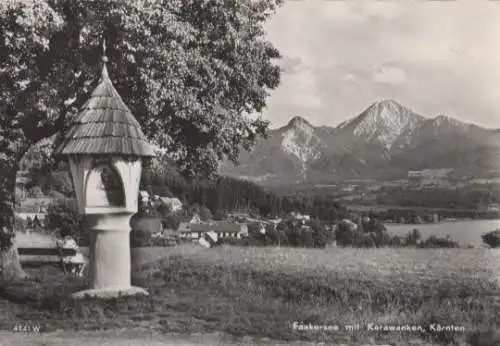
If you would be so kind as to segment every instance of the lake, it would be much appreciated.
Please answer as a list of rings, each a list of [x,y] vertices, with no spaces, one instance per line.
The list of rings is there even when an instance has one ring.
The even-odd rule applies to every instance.
[[[424,239],[432,235],[445,238],[447,234],[454,240],[458,241],[462,246],[471,243],[478,247],[483,244],[481,235],[490,231],[500,228],[500,219],[495,220],[475,220],[467,221],[447,222],[432,224],[419,224],[415,225],[401,224],[386,224],[388,231],[393,234],[402,236],[406,235],[409,231],[415,228],[419,230]],[[30,235],[22,233],[17,233],[16,240],[19,247],[40,246],[55,246],[55,238],[42,234],[31,233]]]
[[[417,228],[424,239],[432,235],[440,237],[446,237],[447,234],[454,240],[458,241],[461,245],[465,245],[472,243],[476,246],[481,246],[483,243],[481,235],[496,229],[500,227],[500,219],[496,219],[494,220],[475,220],[467,221],[447,222],[432,224],[419,224],[415,225],[401,224],[387,224],[386,227],[389,232],[396,235],[403,236],[407,234],[411,229]]]

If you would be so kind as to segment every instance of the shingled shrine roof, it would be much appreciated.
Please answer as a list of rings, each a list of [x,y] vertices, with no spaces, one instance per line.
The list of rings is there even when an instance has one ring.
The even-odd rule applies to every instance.
[[[90,98],[83,106],[81,112],[76,119],[62,142],[54,151],[54,155],[105,154],[114,154],[155,157],[154,148],[148,142],[137,121],[114,87],[109,77],[106,65],[107,59],[104,55],[102,74],[98,85],[92,93]]]

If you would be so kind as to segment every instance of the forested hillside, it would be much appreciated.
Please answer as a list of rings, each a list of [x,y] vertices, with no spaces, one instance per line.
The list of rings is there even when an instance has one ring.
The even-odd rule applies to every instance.
[[[206,206],[214,214],[230,210],[242,208],[256,210],[260,215],[272,217],[282,215],[294,211],[307,214],[323,220],[333,221],[347,216],[347,210],[339,205],[334,199],[323,196],[308,196],[304,194],[299,194],[288,196],[279,196],[271,191],[266,191],[254,183],[229,177],[221,176],[213,180],[188,180],[184,178],[173,168],[160,171],[148,166],[144,171],[140,188],[154,194],[177,197],[189,205],[197,204]]]
[[[220,214],[232,209],[251,209],[263,216],[273,217],[282,215],[293,211],[311,215],[313,217],[328,221],[334,221],[347,216],[347,210],[339,205],[334,199],[327,196],[309,196],[305,194],[298,194],[287,196],[279,196],[274,192],[264,190],[256,184],[248,181],[222,176],[211,179],[186,178],[181,175],[173,162],[163,158],[158,158],[145,164],[142,175],[140,189],[147,191],[152,195],[171,197],[175,196],[188,205],[198,205],[207,207],[213,215]],[[55,163],[42,158],[35,150],[23,163],[24,170],[20,175],[17,181],[22,181],[22,189],[28,197],[50,196],[56,199],[73,197],[73,190],[68,167],[65,163]],[[22,196],[18,196],[20,200]]]

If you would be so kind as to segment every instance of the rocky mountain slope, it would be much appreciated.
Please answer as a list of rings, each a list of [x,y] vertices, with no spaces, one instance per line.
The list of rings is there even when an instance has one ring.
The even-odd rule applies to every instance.
[[[399,177],[406,177],[408,171],[425,169],[450,168],[461,174],[471,174],[478,175],[498,169],[500,165],[500,132],[461,122],[455,119],[441,115],[431,118],[427,118],[392,100],[385,100],[374,103],[360,114],[334,128],[323,126],[317,128],[301,117],[295,117],[284,127],[270,131],[268,139],[261,139],[253,151],[242,153],[239,166],[223,163],[221,173],[246,178],[266,184],[286,184],[299,182],[318,183],[348,178],[372,178],[381,180]]]

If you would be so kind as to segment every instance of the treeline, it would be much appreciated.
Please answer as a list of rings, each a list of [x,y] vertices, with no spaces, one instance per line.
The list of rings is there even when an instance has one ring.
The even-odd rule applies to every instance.
[[[419,207],[415,207],[412,209],[402,209],[392,208],[385,211],[372,211],[370,214],[379,219],[384,220],[389,220],[393,222],[410,224],[429,223],[438,222],[447,219],[496,219],[500,217],[500,212],[494,211],[464,210],[438,209],[432,209],[434,210]]]
[[[317,221],[309,222],[307,226],[301,224],[295,220],[282,222],[275,227],[268,225],[263,232],[256,224],[249,224],[249,232],[248,236],[241,239],[227,238],[219,240],[218,245],[222,244],[244,246],[272,246],[295,247],[318,248],[324,248],[329,245],[334,241],[334,232],[330,229],[325,229],[321,223]]]
[[[23,185],[23,195],[19,189],[16,192],[16,201],[18,204],[23,197],[28,197],[37,198],[45,196],[49,196],[54,198],[73,197],[74,195],[72,182],[68,167],[64,164],[60,164],[54,167],[46,165],[41,167],[32,167],[27,170],[21,172],[21,178],[26,181]]]
[[[406,247],[429,248],[454,248],[459,247],[459,243],[449,237],[441,238],[433,235],[423,240],[420,232],[416,229],[412,230],[405,237],[389,234],[383,224],[373,218],[367,222],[359,222],[356,224],[350,221],[342,221],[338,223],[335,232],[336,245],[343,247]]]
[[[459,209],[475,209],[495,203],[500,203],[500,192],[496,186],[489,186],[481,188],[475,187],[452,189],[439,188],[427,189],[391,188],[384,188],[382,193],[378,194],[376,200],[378,205],[396,205],[406,207],[424,206],[430,208]]]
[[[403,247],[426,248],[455,248],[460,247],[458,242],[448,237],[444,238],[433,236],[423,239],[419,231],[414,229],[404,236],[393,235],[388,233],[385,226],[379,220],[364,218],[368,220],[358,219],[357,223],[347,220],[340,221],[333,229],[325,226],[322,222],[315,220],[309,222],[305,225],[293,220],[282,222],[275,227],[270,225],[263,230],[257,227],[249,227],[249,236],[241,239],[229,238],[219,240],[218,245],[222,244],[244,246],[272,246],[318,248],[324,248],[335,242],[336,246],[345,247],[367,248],[380,247]]]
[[[500,184],[474,184],[456,188],[444,188],[440,187],[418,188],[401,186],[397,187],[382,186],[378,192],[368,192],[377,196],[374,200],[370,200],[370,204],[381,206],[387,205],[389,206],[414,207],[452,209],[476,209],[500,202]],[[361,184],[355,192],[341,192],[338,187],[333,186],[325,187],[320,187],[312,185],[293,185],[286,187],[277,187],[272,189],[279,195],[290,195],[300,193],[310,196],[322,196],[326,195],[338,198],[367,191]]]
[[[188,180],[173,172],[159,174],[150,169],[145,169],[141,183],[141,189],[147,191],[152,194],[169,197],[175,196],[188,205],[198,205],[205,206],[215,215],[237,209],[243,209],[256,210],[260,215],[268,217],[280,216],[293,212],[307,214],[314,218],[332,222],[348,217],[347,209],[338,204],[333,198],[326,196],[308,196],[304,194],[289,196],[277,196],[274,192],[266,191],[254,183],[229,177],[222,176],[211,180]]]

